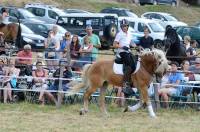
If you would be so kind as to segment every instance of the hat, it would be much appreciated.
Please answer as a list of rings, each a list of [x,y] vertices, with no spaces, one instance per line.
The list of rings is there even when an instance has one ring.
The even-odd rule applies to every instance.
[[[195,63],[200,63],[200,58],[196,58],[195,61]]]
[[[87,29],[92,29],[92,26],[91,25],[87,25],[86,28]]]
[[[179,66],[178,62],[174,61],[173,61],[169,64],[172,65],[173,64],[177,66],[178,68]]]
[[[31,45],[27,44],[28,45],[24,45],[24,49],[31,50]]]

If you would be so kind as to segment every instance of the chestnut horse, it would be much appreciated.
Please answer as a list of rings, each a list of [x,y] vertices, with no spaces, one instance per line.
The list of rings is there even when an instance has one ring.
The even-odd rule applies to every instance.
[[[122,87],[123,83],[123,76],[121,75],[115,74],[113,70],[113,65],[114,61],[112,60],[106,60],[102,61],[97,61],[96,63],[90,64],[85,65],[83,69],[83,75],[82,73],[83,82],[75,85],[69,91],[69,95],[71,95],[80,91],[80,89],[86,88],[86,92],[84,94],[84,107],[85,108],[81,109],[80,114],[84,114],[84,113],[88,112],[88,101],[91,94],[95,92],[99,87],[100,89],[100,108],[101,112],[107,113],[105,106],[105,95],[106,89],[108,86],[108,84],[113,84],[111,85]],[[137,109],[143,105],[146,105],[148,109],[150,116],[154,117],[156,116],[152,108],[152,106],[148,96],[148,92],[147,91],[148,87],[152,81],[153,75],[156,74],[163,75],[166,70],[168,66],[166,57],[165,56],[163,51],[156,49],[151,50],[153,51],[143,51],[140,55],[140,61],[141,65],[139,69],[136,73],[132,73],[131,76],[132,81],[135,87],[137,87],[140,92],[140,98],[141,98],[140,102],[136,105]]]
[[[21,38],[21,31],[20,22],[18,19],[18,23],[20,24],[13,23],[5,24],[1,23],[3,24],[0,24],[0,32],[3,32],[4,33],[3,38],[4,42],[9,43],[15,43],[16,46],[20,48],[22,47],[20,42]]]

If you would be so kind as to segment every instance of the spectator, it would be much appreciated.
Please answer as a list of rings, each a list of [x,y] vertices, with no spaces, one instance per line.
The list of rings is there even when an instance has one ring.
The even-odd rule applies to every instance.
[[[60,76],[60,71],[61,69],[60,68],[58,69],[53,73],[53,77],[56,78],[53,83],[48,89],[49,90],[57,90],[55,91],[59,90],[59,79],[58,79]],[[70,68],[68,63],[66,62],[61,62],[61,65],[65,65],[65,67],[63,73],[63,78],[68,79],[70,79],[72,76],[71,68]],[[46,94],[51,101],[53,101],[56,105],[57,103],[57,101],[53,94],[53,92],[45,92],[45,96]],[[68,87],[67,84],[71,81],[67,80],[62,80],[62,89],[63,91],[67,91]]]
[[[43,68],[42,63],[43,62],[38,62],[40,61],[36,62],[36,71],[35,69],[32,73],[33,78],[34,78],[33,80],[34,84],[33,89],[44,90],[45,90],[49,87],[48,86],[46,83],[46,79],[48,76],[48,71]],[[44,91],[40,91],[39,100],[39,102],[43,104],[44,106]]]
[[[190,58],[191,61],[194,61],[196,56],[197,56],[196,47],[197,49],[197,41],[196,40],[192,40],[190,41],[191,45],[189,51],[187,54]]]
[[[90,40],[90,41],[93,45],[92,54],[92,61],[96,61],[96,60],[98,56],[99,48],[101,48],[101,45],[99,37],[95,34],[94,35],[92,27],[93,26],[89,25],[86,27],[86,31],[87,35],[85,36],[88,36]]]
[[[17,57],[19,57],[17,61],[17,64],[22,65],[31,65],[32,63],[32,54],[31,47],[28,43],[27,45],[25,45],[23,50],[18,52],[17,55]]]
[[[183,77],[182,75],[178,70],[178,66],[180,65],[176,62],[171,62],[171,74],[169,75],[169,79],[167,84],[162,87],[158,92],[162,99],[163,99],[164,103],[164,107],[168,108],[168,102],[166,101],[169,101],[169,96],[177,93],[178,86],[176,85],[179,85],[181,81],[182,79],[183,81]]]
[[[149,29],[146,27],[144,30],[144,36],[140,39],[139,46],[144,49],[149,48],[147,49],[152,49],[153,47],[153,39],[150,35],[149,37]]]
[[[21,69],[15,68],[15,60],[13,59],[11,59],[9,65],[5,70],[4,86],[5,90],[4,88],[4,103],[7,103],[7,99],[9,99],[11,103],[12,101],[13,103],[12,94],[12,88],[16,88],[17,86],[17,77],[19,76],[20,70]]]
[[[184,60],[182,63],[182,70],[184,74],[184,80],[187,81],[194,81],[194,75],[190,70],[189,72],[190,62],[188,60]]]
[[[55,24],[52,28],[54,39],[57,39],[55,40],[59,42],[60,45],[60,43],[62,39],[62,38],[63,37],[59,36],[58,31],[58,26],[56,25]]]
[[[116,96],[120,98],[117,98],[115,102],[119,107],[123,107],[125,103],[125,99],[124,98],[125,96],[123,90],[122,92],[122,87],[115,87],[116,91]]]
[[[192,65],[189,67],[189,71],[193,72],[195,74],[200,74],[200,58],[196,58],[194,63],[196,64]]]
[[[60,44],[58,40],[56,38],[55,40],[54,33],[53,31],[49,31],[48,36],[48,37],[45,41],[45,48],[47,48],[50,50],[46,52],[46,57],[48,60],[47,59],[47,64],[50,70],[55,70],[58,64],[58,62],[54,59],[57,59],[59,55],[58,55],[56,51],[58,51],[60,48]]]
[[[184,37],[184,41],[186,52],[188,58],[189,56],[189,60],[194,60],[194,58],[196,55],[195,51],[194,53],[194,48],[192,48],[190,44],[191,40],[190,36],[186,36]]]
[[[65,36],[64,36],[62,41],[61,42],[60,51],[64,51],[64,50],[69,48],[71,43],[71,33],[67,31],[65,34]]]
[[[75,62],[75,61],[80,59],[80,53],[79,52],[81,48],[81,45],[79,43],[78,35],[74,35],[72,38],[72,41],[70,45],[70,55],[73,60],[74,60],[71,65],[72,65],[73,69],[76,69],[74,70],[79,71],[80,69],[80,65],[81,67],[80,62]]]
[[[83,66],[85,64],[92,62],[92,53],[93,45],[90,41],[89,37],[87,35],[86,37],[85,35],[83,44],[79,51],[81,54],[81,61],[89,61],[87,62],[83,62],[82,65]]]
[[[28,75],[28,76],[32,74],[32,54],[31,47],[28,43],[27,45],[25,45],[23,50],[18,52],[17,55],[18,59],[16,61],[17,66],[16,67],[20,69],[20,76],[23,75]]]
[[[34,61],[32,69],[35,70],[36,70],[36,64],[37,62],[41,62],[43,67],[46,67],[46,64],[43,57],[43,53],[37,53],[37,57],[35,63]]]

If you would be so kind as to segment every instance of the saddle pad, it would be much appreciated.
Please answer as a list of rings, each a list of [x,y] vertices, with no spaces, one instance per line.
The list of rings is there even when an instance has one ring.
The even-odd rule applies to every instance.
[[[123,64],[118,64],[114,62],[113,66],[113,70],[115,74],[124,75],[123,70]],[[140,61],[137,61],[136,68],[137,69],[133,72],[135,73],[139,70],[140,66]]]

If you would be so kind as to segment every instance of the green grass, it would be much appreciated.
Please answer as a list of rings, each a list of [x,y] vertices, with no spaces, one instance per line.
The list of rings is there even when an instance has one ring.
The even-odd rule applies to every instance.
[[[192,25],[197,22],[199,22],[200,14],[200,8],[197,6],[193,6],[187,7],[183,4],[180,4],[183,6],[177,7],[179,8],[168,6],[162,5],[156,6],[152,5],[142,6],[138,6],[134,4],[132,4],[120,3],[109,0],[110,1],[102,0],[43,0],[43,3],[55,5],[64,8],[78,8],[83,9],[94,12],[98,12],[102,9],[108,7],[121,7],[128,8],[132,10],[137,14],[139,15],[139,16],[145,12],[150,11],[154,11],[167,12],[172,14],[179,18],[180,20]],[[36,2],[40,2],[41,0],[2,0],[2,3],[6,5],[13,5],[22,6],[27,3]]]
[[[102,116],[102,115],[96,105],[93,104],[89,106],[90,110],[87,115],[81,116],[77,113],[82,106],[77,104],[78,105],[67,105],[63,106],[59,109],[57,109],[53,106],[44,106],[44,107],[37,105],[26,103],[21,103],[19,104],[0,104],[0,118],[1,116],[0,125],[0,131],[5,132],[36,132],[40,131],[45,132],[94,132],[132,132],[175,132],[179,131],[184,132],[198,132],[200,128],[199,124],[200,120],[199,112],[191,110],[161,110],[157,112],[158,117],[157,119],[153,119],[148,116],[146,110],[140,110],[136,112],[132,112],[122,113],[122,109],[116,107],[112,105],[109,106],[108,110],[110,114],[110,117]]]

